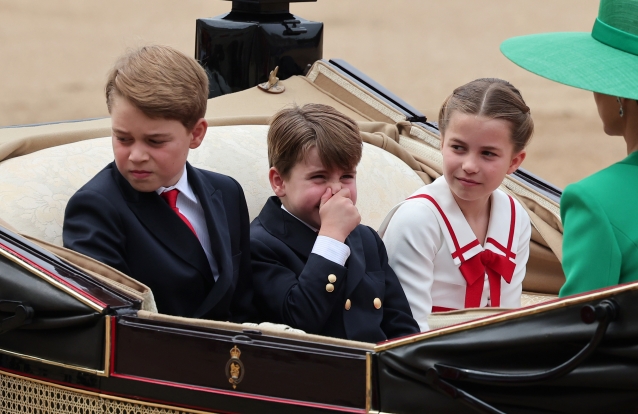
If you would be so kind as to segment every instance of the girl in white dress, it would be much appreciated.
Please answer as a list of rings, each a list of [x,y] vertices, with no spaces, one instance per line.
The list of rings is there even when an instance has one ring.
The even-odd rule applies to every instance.
[[[387,249],[390,264],[401,282],[413,314],[423,332],[428,330],[428,317],[433,312],[479,307],[519,307],[525,268],[528,259],[531,228],[529,216],[518,202],[498,188],[507,174],[514,172],[525,158],[525,147],[533,132],[533,123],[530,112],[519,91],[508,82],[498,79],[478,79],[456,89],[444,102],[439,113],[439,124],[443,162],[443,176],[420,189],[405,201],[394,207],[381,225],[380,232]]]

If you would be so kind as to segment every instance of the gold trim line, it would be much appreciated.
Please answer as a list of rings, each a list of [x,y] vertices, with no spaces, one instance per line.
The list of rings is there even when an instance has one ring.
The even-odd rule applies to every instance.
[[[105,316],[105,336],[104,347],[105,345],[104,354],[104,372],[103,376],[108,377],[110,373],[111,340],[112,336],[111,337],[112,323],[112,316]]]
[[[0,349],[0,353],[24,359],[38,362],[56,366],[64,368],[71,369],[100,376],[108,376],[104,371],[66,364],[37,357],[35,357],[3,349]]]
[[[380,345],[374,347],[374,352],[376,353],[436,337],[494,324],[500,322],[516,319],[527,316],[534,315],[548,311],[594,300],[604,299],[619,293],[638,290],[638,281],[627,286],[621,286],[605,290],[605,291],[565,298],[553,303],[547,303],[536,305],[532,307],[491,316],[480,320],[472,321],[457,325],[426,332]]]
[[[372,411],[372,355],[369,351],[366,354],[366,388],[365,403],[365,407],[366,413],[377,413],[377,411]]]
[[[1,255],[22,267],[32,273],[59,289],[67,293],[86,305],[99,312],[103,312],[104,308],[56,280],[42,271],[23,261],[0,246],[0,255]]]

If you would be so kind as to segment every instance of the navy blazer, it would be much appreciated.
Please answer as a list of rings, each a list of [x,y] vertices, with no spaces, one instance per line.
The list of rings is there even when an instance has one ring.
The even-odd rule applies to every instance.
[[[251,253],[256,306],[262,320],[290,325],[310,333],[368,342],[377,342],[419,332],[419,328],[412,316],[407,299],[395,274],[388,264],[387,255],[382,241],[373,229],[362,225],[357,226],[345,241],[352,251],[345,267],[310,252],[318,235],[297,219],[282,209],[280,200],[276,197],[270,197],[260,214],[251,224]],[[327,289],[329,275],[335,275],[334,290]],[[375,306],[375,298],[380,306],[378,310]]]
[[[112,162],[72,196],[66,207],[63,230],[64,246],[101,261],[149,286],[153,293],[159,312],[179,316],[242,322],[254,318],[252,302],[252,284],[249,247],[249,218],[242,186],[230,177],[186,165],[189,182],[202,205],[219,276],[216,283],[205,253],[196,236],[156,192],[140,192],[134,189],[120,173]]]

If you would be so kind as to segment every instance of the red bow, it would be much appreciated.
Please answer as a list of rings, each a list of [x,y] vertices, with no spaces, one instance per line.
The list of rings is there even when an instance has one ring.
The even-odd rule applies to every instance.
[[[501,277],[509,284],[512,279],[516,264],[504,256],[499,255],[489,250],[484,250],[461,264],[460,270],[467,283],[465,302],[465,308],[472,308],[479,307],[483,291],[484,283],[484,276],[487,272],[490,289],[491,301],[491,307],[496,307],[500,306],[501,291],[501,285],[500,281]]]

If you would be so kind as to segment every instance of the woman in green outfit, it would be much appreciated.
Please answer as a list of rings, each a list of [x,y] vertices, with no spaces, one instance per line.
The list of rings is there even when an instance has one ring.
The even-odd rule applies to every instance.
[[[601,0],[599,12],[591,33],[551,33],[518,37],[506,40],[500,47],[504,55],[523,68],[557,82],[592,91],[606,134],[623,136],[627,145],[627,158],[574,184],[567,186],[561,198],[561,216],[564,228],[563,247],[563,266],[567,281],[560,291],[560,297],[632,281],[638,280],[638,101],[638,0]]]

